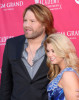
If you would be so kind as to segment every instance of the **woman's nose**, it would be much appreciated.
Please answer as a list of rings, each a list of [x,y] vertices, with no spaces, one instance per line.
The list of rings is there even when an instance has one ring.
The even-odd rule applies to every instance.
[[[53,56],[52,52],[49,52],[48,56],[50,57]]]

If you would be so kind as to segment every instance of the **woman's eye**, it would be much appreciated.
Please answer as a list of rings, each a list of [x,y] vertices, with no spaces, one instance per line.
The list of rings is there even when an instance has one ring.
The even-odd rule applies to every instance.
[[[31,22],[36,22],[33,20],[31,20]]]
[[[23,21],[25,22],[28,21],[24,19]]]
[[[51,51],[54,53],[54,50]]]

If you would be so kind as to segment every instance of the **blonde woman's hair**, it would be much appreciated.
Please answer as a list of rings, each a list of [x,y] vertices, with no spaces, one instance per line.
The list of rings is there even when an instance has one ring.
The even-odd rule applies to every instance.
[[[53,47],[55,52],[57,55],[57,56],[62,57],[63,57],[66,63],[66,67],[71,67],[77,71],[78,74],[79,72],[79,58],[77,56],[75,48],[73,44],[70,39],[66,36],[62,34],[61,34],[56,33],[49,35],[44,43],[45,49],[46,54],[47,52],[46,48],[47,50],[47,44],[51,43]],[[59,74],[60,70],[59,66],[57,65],[52,65],[47,57],[47,64],[49,68],[48,77],[49,75],[50,80],[51,80],[57,76]]]

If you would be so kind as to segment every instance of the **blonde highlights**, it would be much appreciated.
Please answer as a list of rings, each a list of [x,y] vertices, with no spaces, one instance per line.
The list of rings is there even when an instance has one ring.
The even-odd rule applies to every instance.
[[[46,52],[47,44],[51,43],[53,47],[55,52],[57,55],[58,56],[64,58],[66,65],[66,67],[71,67],[77,71],[78,74],[79,72],[79,58],[77,57],[75,48],[70,39],[66,36],[61,34],[55,33],[50,35],[49,35],[46,40],[44,44],[45,48],[45,52]],[[60,70],[58,65],[51,65],[50,61],[49,61],[47,57],[47,64],[49,68],[48,77],[49,75],[50,80],[51,80],[57,76],[59,74]]]

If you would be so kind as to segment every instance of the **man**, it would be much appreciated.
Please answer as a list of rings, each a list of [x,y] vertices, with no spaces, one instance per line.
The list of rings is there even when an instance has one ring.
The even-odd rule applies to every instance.
[[[54,26],[53,22],[54,22],[52,14],[49,9],[45,6],[40,4],[33,4],[35,5],[31,5],[25,9],[23,16],[23,26],[25,35],[23,35],[10,39],[7,40],[4,52],[3,59],[2,71],[1,80],[1,95],[0,100],[47,100],[47,93],[46,91],[47,85],[49,82],[49,80],[47,78],[48,67],[46,65],[46,59],[43,43],[46,37],[46,33],[48,35],[55,32]]]

